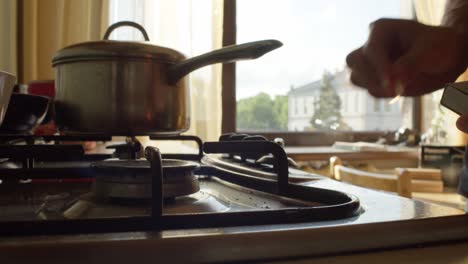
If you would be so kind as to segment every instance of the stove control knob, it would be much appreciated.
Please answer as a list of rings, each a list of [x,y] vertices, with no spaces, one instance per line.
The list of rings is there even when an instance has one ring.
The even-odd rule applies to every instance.
[[[283,138],[275,138],[274,141],[276,143],[282,147],[283,148],[285,147],[285,143]]]
[[[223,134],[219,137],[219,141],[225,141],[229,140],[231,136],[235,135],[235,133],[224,133],[226,134]]]
[[[247,134],[234,134],[233,136],[232,134],[228,140],[233,141],[237,141],[242,140],[250,135]]]
[[[242,160],[245,161],[248,159],[255,160],[256,160],[262,157],[263,155],[264,154],[252,153],[245,153],[241,155]],[[242,139],[242,141],[268,141],[268,139],[263,136],[259,135],[250,135],[252,136],[248,136]]]
[[[242,139],[244,141],[265,141],[269,140],[265,137],[260,135],[251,135],[253,136],[248,136]]]
[[[271,155],[265,155],[255,161],[255,163],[260,165],[264,164],[273,165],[275,161],[275,158]],[[298,164],[291,158],[289,157],[287,157],[288,166],[291,167],[295,168],[299,168]]]

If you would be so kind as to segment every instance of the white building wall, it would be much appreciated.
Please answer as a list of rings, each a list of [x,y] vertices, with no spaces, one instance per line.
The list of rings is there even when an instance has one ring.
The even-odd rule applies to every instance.
[[[307,102],[308,104],[308,98],[299,96],[289,96],[288,101],[289,105],[288,106],[288,116],[289,114],[288,123],[288,130],[293,131],[304,131],[308,127],[310,127],[310,119],[313,114],[313,107],[308,107]],[[309,112],[312,111],[312,113]]]
[[[388,100],[375,99],[364,90],[351,85],[345,78],[344,74],[339,73],[337,78],[333,81],[332,85],[337,88],[337,92],[341,101],[341,114],[345,123],[355,131],[396,130],[402,125],[402,115],[398,104],[388,106]],[[305,94],[289,94],[289,100],[288,111],[289,115],[288,124],[289,131],[304,131],[311,127],[310,121],[313,114],[314,104],[314,100],[318,100],[320,90],[316,88]]]
[[[350,87],[344,87],[344,89],[338,90],[339,94],[342,101],[342,106],[341,113],[343,118],[343,122],[350,126],[354,130],[363,130],[363,122],[362,117],[364,113],[365,108],[362,107],[362,92],[356,88]]]

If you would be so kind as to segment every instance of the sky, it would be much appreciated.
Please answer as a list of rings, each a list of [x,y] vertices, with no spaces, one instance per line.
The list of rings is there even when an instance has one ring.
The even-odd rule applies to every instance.
[[[254,61],[245,61],[237,63],[237,99],[253,96],[261,92],[266,92],[272,95],[284,95],[289,91],[291,86],[298,87],[314,81],[320,79],[325,70],[332,71],[343,69],[345,65],[345,58],[348,53],[362,45],[367,37],[369,23],[383,17],[397,18],[401,16],[400,2],[405,0],[273,0],[237,0],[237,43],[241,43],[265,39],[277,39],[283,42],[284,46]]]

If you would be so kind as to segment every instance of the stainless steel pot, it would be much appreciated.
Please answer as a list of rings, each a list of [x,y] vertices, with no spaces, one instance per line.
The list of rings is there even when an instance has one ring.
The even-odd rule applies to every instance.
[[[69,46],[57,52],[53,59],[53,65],[56,70],[56,122],[62,131],[78,133],[101,133],[117,135],[178,134],[189,129],[190,123],[190,97],[188,80],[185,76],[192,71],[207,65],[256,58],[283,45],[278,40],[265,40],[227,47],[189,59],[176,50],[140,42],[108,41],[109,34],[116,28],[122,26],[131,26],[139,29],[148,41],[149,39],[144,28],[133,22],[123,21],[110,26],[106,32],[103,41],[87,42]]]

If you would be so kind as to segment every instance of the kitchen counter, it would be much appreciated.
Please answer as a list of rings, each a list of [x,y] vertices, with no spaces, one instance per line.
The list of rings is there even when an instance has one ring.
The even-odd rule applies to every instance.
[[[421,244],[447,242],[463,240],[468,241],[468,216],[455,209],[411,200],[380,192],[376,200],[376,191],[361,188],[327,179],[311,181],[310,186],[340,190],[359,195],[365,210],[363,214],[347,219],[307,223],[180,230],[174,230],[159,232],[138,232],[95,234],[17,237],[0,238],[0,262],[5,263],[28,263],[38,259],[50,263],[100,263],[104,260],[109,263],[127,263],[138,259],[138,263],[153,263],[155,259],[163,263],[209,262],[258,260],[267,261],[289,258],[297,259],[331,255],[338,255],[362,252],[372,250],[411,247]]]
[[[452,243],[441,245],[424,246],[403,249],[374,251],[360,254],[345,254],[337,256],[318,257],[314,258],[301,259],[282,261],[273,261],[268,263],[275,264],[320,264],[324,263],[333,264],[355,264],[368,263],[391,264],[397,263],[402,264],[417,264],[421,263],[426,264],[437,264],[444,263],[457,264],[468,263],[468,242],[464,242]]]

